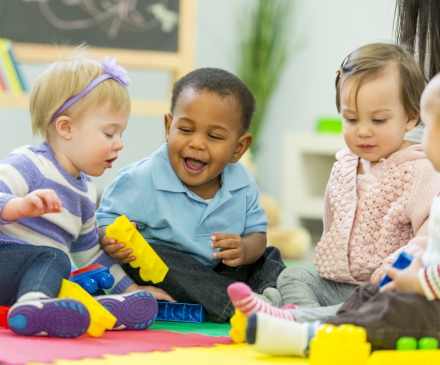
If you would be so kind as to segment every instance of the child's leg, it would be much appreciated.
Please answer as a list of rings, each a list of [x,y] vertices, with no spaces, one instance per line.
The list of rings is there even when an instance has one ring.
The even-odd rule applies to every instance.
[[[291,356],[307,356],[307,351],[309,347],[310,340],[316,333],[319,322],[308,322],[300,323],[286,320],[281,318],[277,318],[264,313],[254,313],[248,317],[248,321],[246,331],[246,335],[247,343],[255,349],[272,355]]]
[[[253,293],[250,287],[244,283],[236,282],[228,287],[228,294],[235,308],[241,311],[244,315],[248,316],[254,313],[261,312],[268,314],[272,316],[281,318],[293,321],[295,320],[294,316],[287,310],[280,309],[273,306],[257,296],[255,293]]]
[[[396,341],[401,337],[414,337],[418,339],[425,337],[436,337],[440,342],[440,301],[436,300],[430,301],[421,295],[410,293],[386,292],[380,293],[377,286],[369,283],[360,287],[343,305],[336,316],[324,321],[327,323],[336,325],[351,324],[363,327],[367,330],[367,339],[375,349],[395,349]]]
[[[154,322],[158,313],[158,305],[156,300],[153,295],[146,291],[137,291],[118,295],[105,295],[96,297],[94,298],[118,319],[113,329],[118,330],[126,329],[129,330],[143,330],[151,326]]]
[[[337,305],[345,301],[356,288],[357,285],[337,282],[320,277],[316,271],[298,266],[290,266],[284,270],[279,276],[277,282],[277,288],[280,293],[283,300],[283,305],[290,304],[298,305],[304,307],[321,307]]]
[[[71,264],[67,254],[55,248],[42,246],[37,246],[16,244],[0,245],[0,291],[2,294],[0,297],[0,305],[11,305],[18,300],[29,300],[41,298],[56,298],[61,287],[62,279],[69,279]]]
[[[8,317],[8,325],[14,333],[22,335],[46,335],[61,337],[77,337],[86,331],[90,323],[90,317],[87,309],[79,301],[68,299],[51,299],[58,295],[62,280],[69,277],[71,264],[67,254],[55,248],[38,246],[12,244],[0,246],[0,291],[5,299],[4,305],[11,305],[18,299],[9,312]]]

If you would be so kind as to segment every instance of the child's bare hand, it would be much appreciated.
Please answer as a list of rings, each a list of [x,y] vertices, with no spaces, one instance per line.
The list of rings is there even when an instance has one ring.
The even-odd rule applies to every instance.
[[[377,285],[377,283],[378,285],[386,273],[385,270],[385,266],[381,266],[375,270],[372,275],[370,279],[370,282]]]
[[[133,251],[131,248],[123,249],[126,247],[125,243],[118,241],[112,238],[110,238],[105,235],[101,239],[100,241],[102,249],[111,257],[115,260],[122,263],[129,263],[135,260],[136,256],[131,255]],[[136,223],[132,222],[132,226],[136,227]]]
[[[59,213],[62,209],[62,204],[54,190],[48,189],[38,189],[31,192],[24,197],[10,199],[5,205],[1,215],[4,220],[16,220],[25,217],[38,217],[47,213]]]
[[[222,250],[219,252],[214,252],[212,257],[222,259],[223,264],[228,266],[235,267],[241,265],[244,259],[245,252],[242,237],[236,234],[228,233],[223,233],[215,232],[211,238],[211,249],[219,248]]]
[[[136,284],[132,284],[127,288],[126,292],[129,292],[137,290],[142,290],[147,291],[153,295],[156,299],[157,300],[163,300],[171,302],[176,302],[167,292],[162,289],[152,286],[141,286]]]
[[[416,256],[408,267],[402,270],[397,269],[391,266],[387,267],[385,271],[388,276],[392,279],[392,281],[383,286],[380,290],[381,292],[388,291],[394,291],[415,293],[424,294],[423,289],[418,278],[418,272],[422,265],[421,258]]]

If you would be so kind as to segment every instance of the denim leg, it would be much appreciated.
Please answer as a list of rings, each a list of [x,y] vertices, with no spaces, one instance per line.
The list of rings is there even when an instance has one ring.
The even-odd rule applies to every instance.
[[[57,297],[61,286],[62,279],[69,279],[71,265],[70,260],[67,254],[60,250],[51,247],[16,244],[0,245],[0,305],[13,305],[17,299],[26,293],[35,291],[42,292],[51,298]]]
[[[236,267],[230,267],[220,264],[214,269],[208,267],[189,255],[171,247],[163,245],[151,244],[153,248],[169,268],[168,272],[163,282],[155,284],[143,281],[139,275],[139,269],[134,269],[128,264],[123,265],[124,271],[139,285],[153,285],[164,290],[179,302],[201,304],[206,310],[211,319],[216,322],[227,322],[234,313],[234,308],[227,294],[227,287],[237,281],[249,282],[253,290],[262,290],[272,282],[275,287],[277,272],[275,268],[266,267],[264,256],[254,264]],[[270,250],[266,257],[271,253],[269,263],[276,259],[276,251]],[[282,270],[281,263],[278,270]],[[267,275],[267,274],[270,270],[274,271]],[[262,283],[257,282],[260,278]]]
[[[340,309],[335,317],[330,318],[324,322],[335,325],[350,324],[364,327],[367,332],[367,338],[374,349],[395,349],[396,341],[401,337],[414,337],[418,339],[425,337],[434,337],[440,341],[440,301],[436,300],[429,301],[426,297],[418,294],[386,291],[381,294],[375,284],[365,284],[358,288],[347,300]]]
[[[279,276],[277,283],[277,287],[283,300],[283,305],[290,304],[299,305],[305,307],[321,307],[337,305],[341,303],[356,289],[357,285],[336,282],[320,277],[316,271],[298,266],[292,266],[285,269]]]

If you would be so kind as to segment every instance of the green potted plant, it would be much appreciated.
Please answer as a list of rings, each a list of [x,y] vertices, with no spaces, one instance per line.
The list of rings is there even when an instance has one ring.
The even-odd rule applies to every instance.
[[[238,45],[236,73],[249,87],[255,96],[257,103],[255,114],[250,129],[255,141],[250,148],[254,156],[258,152],[260,134],[271,98],[277,85],[290,53],[290,38],[294,0],[257,0],[246,3],[246,7],[241,9],[238,16]]]

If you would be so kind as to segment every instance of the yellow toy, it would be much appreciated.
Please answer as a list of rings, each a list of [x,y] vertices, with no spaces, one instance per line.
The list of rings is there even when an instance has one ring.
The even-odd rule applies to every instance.
[[[125,243],[126,248],[131,248],[137,259],[129,263],[134,268],[140,267],[140,276],[145,282],[159,283],[163,280],[168,271],[168,268],[162,260],[139,232],[138,232],[125,215],[123,215],[115,219],[114,223],[106,227],[106,236],[117,240],[121,242]]]
[[[351,325],[342,325],[337,327],[332,325],[325,324],[320,326],[316,336],[311,339],[309,355],[309,364],[312,365],[366,365],[371,349],[371,344],[366,342],[367,334],[364,328]]]
[[[236,343],[242,343],[246,341],[246,333],[245,333],[247,322],[247,317],[241,312],[237,309],[235,309],[235,314],[232,316],[230,321],[231,327],[229,334],[232,340]]]
[[[86,332],[93,337],[101,337],[106,329],[111,330],[116,323],[117,319],[87,292],[82,287],[76,283],[63,279],[61,289],[58,296],[60,298],[67,298],[79,300],[88,310],[90,315],[90,325]]]
[[[436,364],[440,364],[440,350],[407,350],[403,351],[389,350],[382,350],[373,352],[366,365],[387,365],[391,364],[402,365],[415,365]]]

